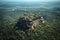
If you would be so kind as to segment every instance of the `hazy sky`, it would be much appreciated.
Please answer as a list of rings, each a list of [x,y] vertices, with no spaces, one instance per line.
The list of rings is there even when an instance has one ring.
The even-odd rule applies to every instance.
[[[2,1],[6,1],[17,2],[36,2],[47,1],[60,1],[60,0],[0,0]]]

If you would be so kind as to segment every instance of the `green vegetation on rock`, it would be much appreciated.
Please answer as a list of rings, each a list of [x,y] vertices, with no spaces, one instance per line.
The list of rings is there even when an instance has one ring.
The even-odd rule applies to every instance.
[[[41,23],[40,21],[39,25],[35,26],[34,25],[34,30],[32,30],[26,26],[28,25],[26,24],[30,24],[30,22],[32,22],[36,20],[37,19],[41,18],[41,15],[39,14],[25,14],[21,16],[17,21],[13,22],[9,21],[10,20],[2,19],[2,22],[3,20],[0,30],[0,40],[58,40],[59,39],[57,35],[59,33],[56,32],[58,29],[53,27],[53,25],[55,26],[59,26],[55,23],[53,24],[53,23],[50,24],[49,22],[45,20],[45,23]],[[54,30],[56,29],[56,31]],[[59,24],[59,23],[58,22],[58,24]],[[3,24],[4,24],[4,25],[3,26]],[[32,25],[32,24],[31,23],[31,25]]]

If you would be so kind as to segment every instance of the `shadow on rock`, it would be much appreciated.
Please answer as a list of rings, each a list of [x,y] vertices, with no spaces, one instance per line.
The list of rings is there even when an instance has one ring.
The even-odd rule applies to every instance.
[[[14,28],[17,30],[21,30],[25,31],[30,29],[30,27],[27,27],[29,26],[27,25],[32,26],[32,23],[30,22],[33,22],[28,19],[20,18],[16,24],[15,24]]]

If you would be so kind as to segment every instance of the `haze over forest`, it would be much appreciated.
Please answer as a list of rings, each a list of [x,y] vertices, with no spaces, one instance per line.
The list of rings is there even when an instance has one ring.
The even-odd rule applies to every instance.
[[[2,30],[0,34],[1,36],[0,36],[0,40],[4,40],[5,38],[6,40],[23,40],[24,39],[24,40],[28,40],[29,39],[29,40],[59,40],[60,39],[60,33],[59,32],[60,32],[60,0],[29,0],[27,1],[27,0],[23,0],[21,1],[21,0],[0,0],[0,28]],[[13,25],[16,25],[14,24],[15,23],[17,22],[17,20],[19,20],[20,17],[23,16],[24,14],[37,14],[43,16],[47,23],[45,24],[50,25],[47,27],[42,24],[44,27],[40,27],[40,29],[38,29],[36,28],[36,30],[27,32],[30,33],[30,36],[27,36],[27,34],[25,33],[25,31],[23,31],[13,28],[14,26]],[[15,29],[15,30],[12,30],[12,29]],[[42,29],[44,29],[43,31]],[[48,30],[48,32],[46,30]],[[19,33],[17,34],[17,33]],[[23,33],[21,34],[21,33]],[[6,34],[4,35],[4,34]],[[40,29],[41,29],[41,30]],[[36,34],[35,34],[36,33]],[[25,37],[26,36],[26,37]],[[28,38],[27,38],[28,37]],[[26,39],[25,39],[26,38]]]

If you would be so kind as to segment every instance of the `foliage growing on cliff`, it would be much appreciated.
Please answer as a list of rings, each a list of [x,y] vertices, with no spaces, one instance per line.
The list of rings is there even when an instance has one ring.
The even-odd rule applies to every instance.
[[[53,25],[55,26],[58,26],[54,21],[53,23],[50,24],[49,22],[46,21],[45,19],[46,22],[44,24],[40,23],[39,25],[35,26],[35,29],[33,30],[30,29],[30,30],[26,30],[27,29],[27,27],[25,27],[26,26],[26,23],[25,24],[22,22],[22,24],[24,24],[21,30],[21,28],[19,28],[20,26],[16,26],[16,24],[18,23],[18,25],[20,25],[19,22],[20,22],[24,20],[26,21],[27,20],[27,21],[30,20],[30,21],[33,21],[41,17],[41,15],[40,14],[31,14],[31,15],[29,14],[26,15],[26,14],[22,15],[17,21],[14,22],[12,22],[9,20],[2,19],[3,22],[2,23],[0,28],[0,40],[56,40],[57,39],[58,40],[59,39],[58,36],[56,34],[59,34],[56,32],[58,28],[53,27]],[[55,31],[54,29],[56,29]],[[59,24],[59,22],[58,23]],[[28,22],[29,23],[29,22]],[[54,23],[54,24],[53,24]],[[56,25],[55,25],[56,24]]]

